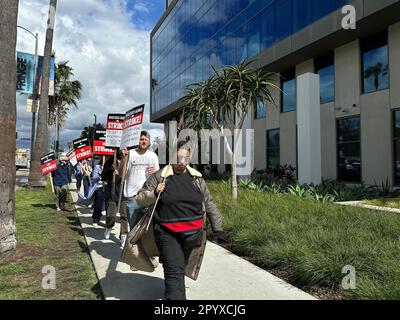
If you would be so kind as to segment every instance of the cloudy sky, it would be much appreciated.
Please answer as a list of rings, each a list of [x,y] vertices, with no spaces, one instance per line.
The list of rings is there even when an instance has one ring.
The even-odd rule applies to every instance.
[[[78,138],[83,127],[93,123],[95,113],[99,122],[105,123],[107,114],[112,113],[124,112],[130,108],[144,103],[146,107],[145,123],[143,127],[151,132],[153,136],[162,136],[162,125],[149,123],[149,72],[150,50],[150,32],[164,11],[165,0],[58,0],[53,46],[56,53],[56,62],[63,61],[69,61],[69,65],[74,69],[75,79],[81,81],[83,86],[82,98],[79,102],[79,109],[71,111],[64,128],[61,132],[61,142],[63,146],[69,141]],[[43,55],[49,0],[20,0],[18,24],[32,31],[39,34],[39,54]],[[25,139],[30,138],[31,122],[31,113],[26,112],[26,102],[27,96],[17,94],[17,130],[19,135],[18,144],[31,144]],[[34,54],[34,38],[22,29],[18,29],[17,50]],[[55,130],[53,127],[52,133],[53,139]]]

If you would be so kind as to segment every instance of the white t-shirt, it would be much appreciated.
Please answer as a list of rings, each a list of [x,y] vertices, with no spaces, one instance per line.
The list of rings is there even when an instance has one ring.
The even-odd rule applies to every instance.
[[[152,151],[148,150],[142,155],[137,152],[135,148],[134,150],[129,150],[129,160],[127,166],[127,171],[125,183],[124,194],[125,197],[131,197],[135,196],[142,187],[148,176],[147,171],[148,166],[153,165],[159,171],[159,163],[158,156]]]

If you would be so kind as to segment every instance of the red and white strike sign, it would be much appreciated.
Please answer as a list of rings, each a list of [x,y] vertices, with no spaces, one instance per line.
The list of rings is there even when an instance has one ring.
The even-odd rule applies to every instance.
[[[92,150],[89,142],[87,138],[81,138],[79,139],[73,140],[73,144],[75,151],[77,161],[80,161],[84,159],[92,157]]]
[[[95,139],[93,142],[93,154],[98,155],[114,155],[114,149],[105,147],[106,131],[106,130],[97,129],[95,132]]]
[[[45,175],[54,171],[57,169],[57,161],[55,158],[55,153],[53,152],[50,153],[40,158],[41,164],[41,171],[42,175]]]
[[[126,112],[125,117],[121,144],[121,148],[126,148],[130,149],[137,148],[139,144],[140,134],[142,126],[144,114],[144,109],[145,105],[144,104],[137,107],[133,108]]]
[[[106,126],[105,145],[105,146],[110,147],[120,147],[122,137],[125,114],[123,113],[121,114],[108,114]]]
[[[76,153],[75,155],[75,150],[71,150],[65,155],[69,158],[68,159],[72,166],[75,166],[77,164]]]

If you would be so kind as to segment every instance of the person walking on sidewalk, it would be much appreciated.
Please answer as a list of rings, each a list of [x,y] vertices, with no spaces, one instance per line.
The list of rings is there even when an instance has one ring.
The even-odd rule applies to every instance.
[[[176,164],[170,164],[149,177],[142,188],[137,194],[137,204],[144,206],[151,206],[150,211],[154,207],[158,194],[159,200],[155,209],[153,222],[154,230],[154,237],[164,269],[165,299],[170,300],[186,300],[185,281],[185,274],[193,279],[197,279],[206,243],[205,221],[206,217],[210,220],[213,232],[218,240],[227,241],[227,235],[222,226],[222,217],[214,203],[204,179],[200,173],[189,166],[190,152],[190,145],[180,141],[178,148]],[[150,242],[148,247],[154,247]]]
[[[93,221],[94,224],[98,224],[100,221],[104,204],[104,197],[103,182],[101,178],[102,167],[101,163],[98,158],[95,158],[94,161],[93,166],[92,177],[91,182],[92,180],[92,186],[96,188],[94,192],[94,198],[93,213],[92,217]]]
[[[59,161],[57,165],[57,169],[52,172],[53,183],[56,197],[57,197],[57,211],[69,211],[65,208],[65,204],[67,199],[68,188],[68,184],[71,183],[71,178],[68,163],[68,158],[65,156],[60,156]]]
[[[109,156],[105,162],[102,173],[102,178],[105,184],[105,194],[106,216],[106,227],[104,235],[105,239],[109,239],[112,230],[115,224],[116,217],[117,211],[117,206],[120,190],[120,177],[117,169],[119,165],[119,160],[116,161],[116,165],[114,165],[114,160],[112,156]],[[122,235],[126,236],[129,232],[128,227],[128,222],[126,214],[126,210],[120,210],[120,240]],[[113,184],[113,175],[115,171],[115,187]],[[115,188],[115,192],[113,192],[113,188]]]
[[[90,178],[92,171],[92,167],[91,162],[92,162],[91,158],[86,159],[82,160],[81,165],[81,171],[83,176],[82,183],[83,181],[84,193],[84,197],[87,197],[91,183]]]
[[[119,173],[122,177],[122,169],[124,166],[124,161],[127,161],[127,169],[125,182],[123,190],[123,200],[121,204],[121,212],[126,211],[126,216],[127,216],[130,229],[132,229],[143,213],[144,208],[139,206],[136,201],[136,196],[138,191],[142,187],[148,176],[159,170],[159,163],[158,156],[153,151],[149,150],[151,143],[151,135],[146,131],[141,131],[140,136],[139,144],[137,149],[128,150],[124,149],[121,150],[123,158],[119,167],[120,172]],[[123,248],[126,240],[127,234],[121,234],[121,248]]]

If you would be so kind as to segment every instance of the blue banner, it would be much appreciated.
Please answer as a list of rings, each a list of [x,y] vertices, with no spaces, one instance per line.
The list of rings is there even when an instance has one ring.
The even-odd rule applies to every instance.
[[[50,61],[50,67],[49,86],[49,96],[54,96],[54,85],[55,65],[55,57],[53,56]],[[44,57],[39,55],[38,60],[37,80],[37,82],[39,85],[38,93],[40,94],[41,83],[41,79],[43,70],[43,63]]]
[[[35,56],[31,54],[21,52],[17,52],[17,78],[16,91],[20,93],[33,94],[34,82],[35,60]]]

